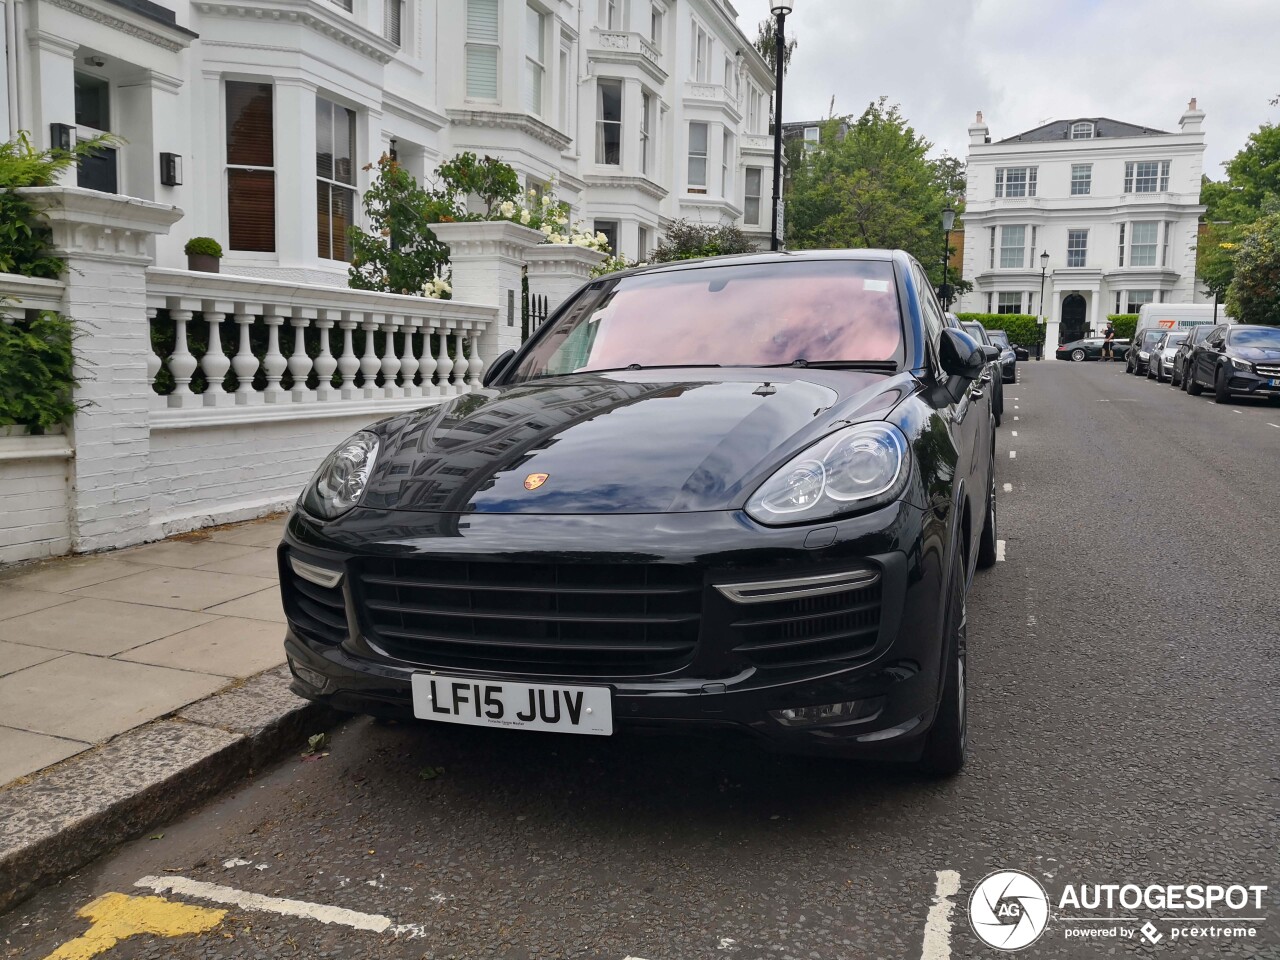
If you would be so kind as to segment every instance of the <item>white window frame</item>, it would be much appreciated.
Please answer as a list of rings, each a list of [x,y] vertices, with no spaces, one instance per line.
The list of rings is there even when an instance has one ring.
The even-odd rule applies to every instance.
[[[608,32],[622,31],[626,29],[626,19],[625,0],[599,0],[599,19],[600,29]]]
[[[999,265],[1001,269],[1025,269],[1026,256],[1027,228],[1025,224],[1011,224],[1000,226],[1000,250]],[[1011,235],[1012,230],[1021,231],[1018,244],[1015,246],[1007,242],[1006,237]],[[1017,250],[1017,263],[1013,263],[1012,251]]]
[[[708,185],[708,156],[710,137],[710,123],[703,121],[690,121],[688,125],[687,176],[687,192],[691,193],[706,194]],[[699,128],[702,132],[702,152],[695,152],[694,128]],[[697,163],[701,165],[701,181],[695,179],[694,170]]]
[[[744,172],[744,209],[743,220],[745,225],[752,226],[759,226],[761,222],[764,183],[763,176],[763,168],[758,166],[747,166]],[[755,178],[755,194],[751,193],[753,173]],[[751,214],[754,208],[754,216]]]
[[[1122,222],[1119,224],[1118,267],[1125,267],[1126,224]]]
[[[466,0],[464,59],[464,86],[466,99],[488,102],[499,102],[502,84],[502,37],[500,0]],[[492,55],[493,61],[493,94],[473,92],[470,81],[472,57],[478,54]],[[493,36],[479,33],[480,23],[473,22],[472,13],[473,8],[490,7],[494,12]]]
[[[1171,161],[1167,160],[1125,161],[1124,192],[1125,194],[1168,192]]]
[[[620,235],[621,225],[619,221],[606,218],[604,219],[597,219],[593,221],[593,233],[604,233],[607,235],[612,232],[611,252],[616,253],[620,242]]]
[[[697,17],[692,17],[691,21],[692,25],[691,62],[691,72],[694,82],[703,83],[711,82],[711,65],[714,49],[714,40],[709,30],[702,26]]]
[[[623,160],[624,149],[623,142],[623,133],[625,117],[625,84],[620,78],[602,77],[597,79],[596,104],[596,141],[595,161],[598,165],[616,167],[621,167]],[[605,85],[618,87],[619,119],[615,121],[604,119],[604,100],[603,89]],[[605,149],[605,134],[606,126],[617,126],[618,157],[616,162],[608,161]]]
[[[996,298],[996,314],[1000,315],[1021,314],[1023,310],[1024,294],[1020,291],[998,291]],[[1004,306],[1014,306],[1013,310],[1005,311]],[[1010,302],[1010,298],[1016,298],[1016,303]]]
[[[648,254],[649,238],[649,231],[647,227],[643,225],[639,225],[637,229],[637,259],[641,261],[645,260]]]
[[[525,71],[525,108],[536,117],[543,118],[545,114],[546,83],[547,13],[532,4],[526,4]],[[536,37],[536,45],[532,42]]]
[[[384,0],[384,37],[398,48],[402,48],[404,33],[406,5],[404,0]],[[393,19],[393,10],[395,14]]]
[[[733,162],[735,151],[734,137],[731,130],[724,128],[722,136],[722,160],[721,197],[727,200],[732,196],[734,191]]]
[[[565,43],[566,37],[562,32],[558,65],[559,73],[559,105],[558,105],[560,129],[565,132],[573,131],[572,114],[575,97],[575,85],[571,67],[573,63],[572,42]]]
[[[350,137],[350,181],[338,179],[336,152],[332,150],[336,143],[336,124],[330,122],[330,135],[335,138],[331,148],[332,176],[324,176],[316,172],[317,184],[327,187],[326,196],[329,207],[329,254],[317,254],[320,259],[346,262],[346,258],[334,256],[335,239],[337,235],[333,229],[332,199],[335,191],[347,194],[350,213],[347,226],[354,224],[357,216],[356,199],[357,172],[359,168],[359,155],[358,115],[355,110],[322,95],[316,94],[317,113],[321,104],[329,109],[331,118],[336,117],[339,110],[348,114]],[[321,149],[320,132],[317,128],[315,147],[317,161]],[[349,253],[350,240],[343,236],[336,240]],[[317,219],[319,222],[319,207],[320,199],[317,195]],[[317,240],[319,223],[317,221]]]
[[[654,148],[653,129],[653,113],[654,95],[647,90],[642,90],[641,97],[640,154],[641,175],[651,176],[653,171]]]
[[[989,269],[994,269],[996,264],[996,250],[997,246],[996,241],[997,227],[992,226],[988,228],[989,232]],[[987,312],[991,312],[989,308]]]
[[[1129,265],[1133,267],[1154,267],[1158,265],[1160,221],[1136,221],[1130,223],[1129,232]],[[1140,227],[1143,228],[1144,239],[1142,243],[1137,242]],[[1149,235],[1149,240],[1145,239]]]
[[[1085,267],[1087,263],[1088,237],[1089,230],[1078,228],[1076,229],[1069,229],[1067,234],[1066,261],[1067,267]]]
[[[996,169],[996,186],[995,197],[1000,198],[1018,198],[1033,197],[1037,196],[1038,166],[1024,166],[1022,167],[1005,167]],[[1010,192],[1013,187],[1020,189],[1018,193]],[[1011,175],[1018,174],[1016,179]]]
[[[1072,164],[1071,169],[1070,196],[1086,196],[1091,195],[1092,163]]]
[[[661,52],[663,45],[663,36],[665,23],[666,9],[656,4],[652,4],[650,20],[650,43]]]
[[[1087,139],[1093,139],[1095,135],[1095,126],[1093,122],[1089,121],[1077,121],[1072,123],[1070,130],[1070,139],[1074,140]]]
[[[1162,235],[1163,239],[1161,251],[1160,264],[1163,268],[1169,266],[1169,254],[1170,236],[1175,222],[1169,221],[1164,221]]]

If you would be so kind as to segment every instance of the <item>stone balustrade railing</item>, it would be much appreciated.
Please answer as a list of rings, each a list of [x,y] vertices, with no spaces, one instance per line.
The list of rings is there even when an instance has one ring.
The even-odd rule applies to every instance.
[[[153,330],[169,349],[148,356],[147,371],[151,382],[168,393],[156,405],[174,408],[316,403],[457,395],[478,387],[487,361],[484,333],[494,321],[498,311],[491,306],[242,277],[153,268],[147,271],[147,311]]]

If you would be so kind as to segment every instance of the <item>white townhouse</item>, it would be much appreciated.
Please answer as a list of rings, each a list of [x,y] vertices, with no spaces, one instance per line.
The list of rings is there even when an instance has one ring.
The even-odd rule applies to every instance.
[[[1168,132],[1100,117],[1062,119],[993,143],[981,111],[969,128],[963,274],[975,287],[960,300],[960,311],[1044,315],[1047,347],[1081,337],[1087,329],[1100,332],[1109,313],[1135,313],[1143,302],[1194,302],[1199,296],[1194,278],[1199,220],[1205,208],[1199,202],[1205,144],[1202,126],[1205,115],[1193,98],[1179,120],[1179,132]],[[1041,305],[1042,254],[1047,253],[1043,300]]]
[[[360,198],[372,175],[366,168],[388,149],[421,181],[442,161],[463,150],[497,156],[517,169],[526,188],[539,189],[552,180],[578,217],[608,235],[616,249],[633,258],[648,254],[673,218],[737,224],[765,243],[772,164],[768,109],[773,74],[741,29],[727,0],[234,0],[2,0],[6,66],[0,85],[0,134],[29,130],[38,146],[65,143],[103,131],[123,140],[69,177],[82,186],[177,205],[186,216],[155,243],[159,266],[183,267],[182,244],[192,236],[212,236],[224,245],[223,272],[346,285],[347,225],[360,219]]]

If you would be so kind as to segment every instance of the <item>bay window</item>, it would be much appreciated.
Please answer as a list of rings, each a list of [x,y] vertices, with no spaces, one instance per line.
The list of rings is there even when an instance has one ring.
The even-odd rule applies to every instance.
[[[705,122],[690,122],[689,127],[688,168],[688,193],[706,193],[707,187],[708,140],[709,124]]]
[[[599,79],[597,83],[597,127],[596,164],[616,166],[621,164],[622,119],[623,84],[620,79]]]

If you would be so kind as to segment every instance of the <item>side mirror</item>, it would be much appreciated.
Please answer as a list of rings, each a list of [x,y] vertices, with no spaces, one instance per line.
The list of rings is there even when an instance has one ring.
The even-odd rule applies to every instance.
[[[980,345],[979,347],[987,363],[999,360],[1001,351],[997,347],[989,345]]]
[[[485,371],[482,378],[482,385],[487,388],[503,373],[514,356],[516,351],[512,349],[508,349],[495,360]]]
[[[988,360],[987,354],[973,338],[963,331],[947,328],[942,331],[940,342],[940,360],[943,370],[950,376],[956,376],[972,381],[980,377]]]

